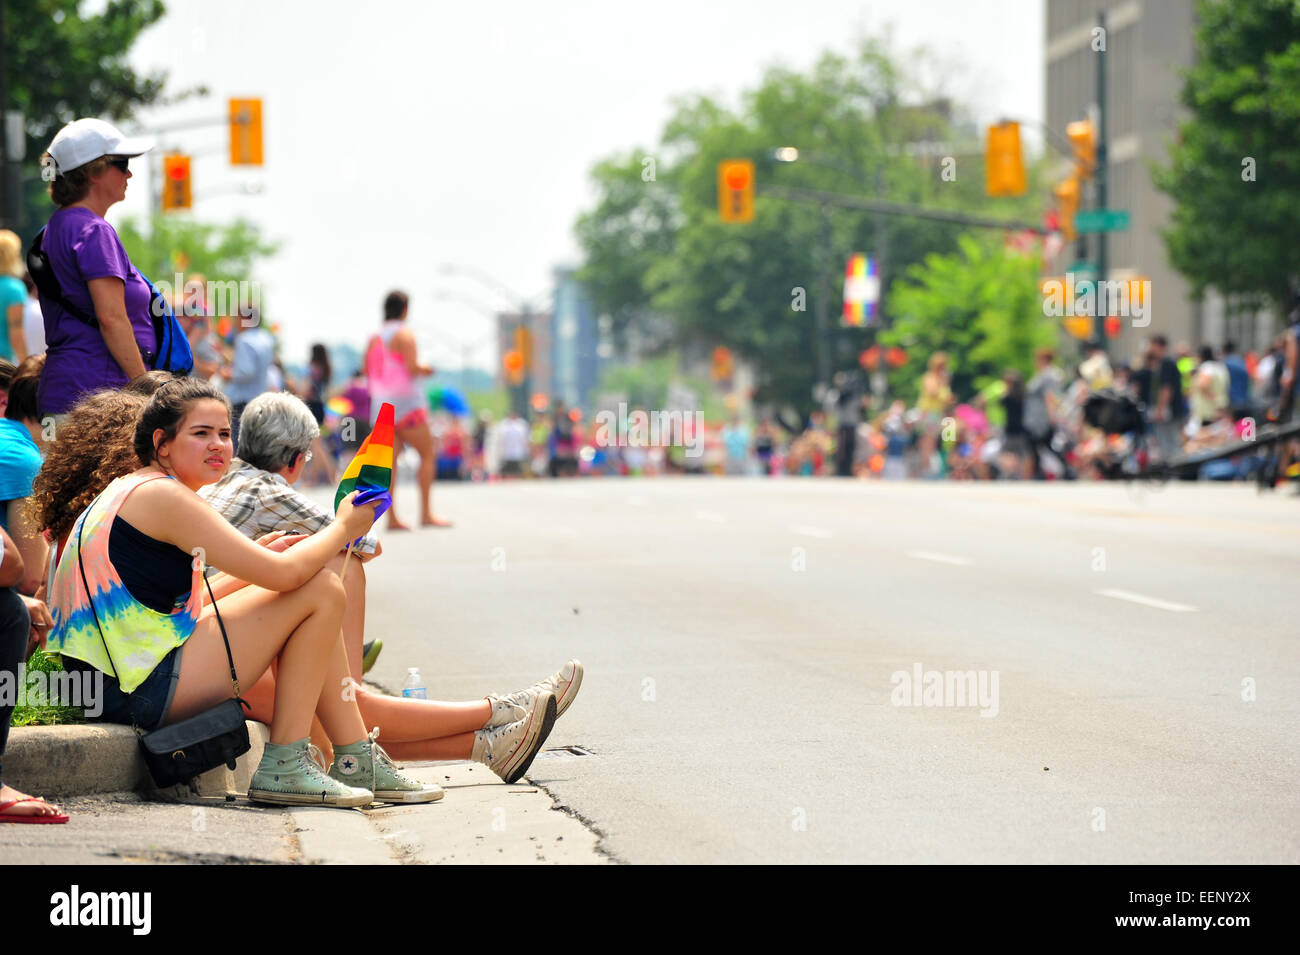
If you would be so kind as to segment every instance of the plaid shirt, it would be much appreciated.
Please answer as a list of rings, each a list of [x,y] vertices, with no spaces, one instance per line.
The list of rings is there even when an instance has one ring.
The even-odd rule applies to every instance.
[[[262,535],[279,530],[292,534],[314,534],[333,523],[333,516],[290,485],[282,475],[259,469],[235,457],[221,481],[200,488],[199,494],[245,536],[255,540]],[[377,546],[377,539],[367,534],[353,548],[355,555],[373,555]]]

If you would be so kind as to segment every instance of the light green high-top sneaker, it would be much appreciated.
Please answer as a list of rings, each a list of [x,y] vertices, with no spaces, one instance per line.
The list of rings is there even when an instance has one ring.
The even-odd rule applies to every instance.
[[[435,784],[424,784],[402,773],[376,740],[380,729],[376,726],[368,738],[353,744],[335,747],[335,761],[329,772],[330,778],[343,784],[369,786],[373,792],[376,801],[390,803],[426,803],[442,799],[445,791]]]
[[[350,786],[330,777],[310,756],[308,737],[289,744],[266,743],[262,760],[252,778],[248,794],[250,801],[278,805],[321,805],[348,808],[369,805],[374,799],[373,792],[367,788]]]

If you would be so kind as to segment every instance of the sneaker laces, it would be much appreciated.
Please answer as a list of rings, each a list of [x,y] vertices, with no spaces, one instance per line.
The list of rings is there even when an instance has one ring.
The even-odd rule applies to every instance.
[[[380,731],[380,726],[375,726],[367,738],[371,749],[372,779],[371,791],[375,792],[377,784],[377,768],[380,758],[393,769],[393,775],[400,780],[404,778],[391,758],[377,741]]]
[[[492,729],[481,730],[484,740],[484,756],[490,766],[495,758],[495,745],[505,738],[508,730],[515,726],[519,721],[509,723],[503,724]]]
[[[321,769],[322,773],[328,774],[329,767],[326,762],[324,755],[321,749],[314,744],[309,742],[307,748],[307,754],[311,761],[313,762]]]

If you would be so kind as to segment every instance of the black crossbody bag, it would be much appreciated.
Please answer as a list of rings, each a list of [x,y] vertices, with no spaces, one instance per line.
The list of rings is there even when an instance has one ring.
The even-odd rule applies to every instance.
[[[230,770],[236,769],[236,759],[250,750],[251,746],[243,709],[249,706],[240,696],[238,679],[226,632],[210,585],[205,574],[201,574],[207,587],[226,649],[234,693],[232,698],[190,718],[146,733],[133,723],[146,764],[155,783],[160,788],[187,783],[194,789],[193,778],[224,763]],[[90,606],[115,678],[120,682],[94,606],[81,555],[81,527],[79,524],[77,539],[79,568]]]

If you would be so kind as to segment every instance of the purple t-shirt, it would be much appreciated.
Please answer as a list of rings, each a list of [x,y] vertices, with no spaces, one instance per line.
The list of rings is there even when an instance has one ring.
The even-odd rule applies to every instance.
[[[152,352],[156,347],[151,310],[152,291],[133,266],[115,230],[105,220],[87,208],[74,206],[55,211],[47,225],[42,245],[65,298],[90,315],[95,313],[87,281],[98,278],[115,277],[124,282],[125,306],[139,348]],[[38,404],[41,415],[66,413],[83,394],[105,388],[122,388],[129,380],[109,351],[100,330],[67,313],[60,304],[43,296],[39,297],[46,335],[47,357],[38,392]]]

